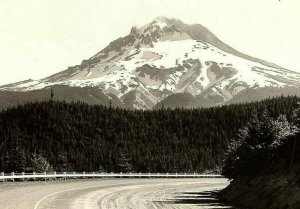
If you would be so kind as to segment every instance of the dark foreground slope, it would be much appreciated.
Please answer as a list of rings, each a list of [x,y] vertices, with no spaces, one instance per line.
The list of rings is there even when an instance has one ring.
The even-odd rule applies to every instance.
[[[242,208],[255,209],[299,209],[300,207],[300,145],[298,140],[298,146],[296,151],[295,160],[292,166],[290,168],[290,158],[292,151],[292,144],[285,147],[286,153],[286,159],[275,159],[267,165],[265,163],[265,169],[257,175],[242,176],[232,181],[228,187],[221,192],[221,198]]]
[[[256,209],[300,209],[300,166],[298,165],[293,167],[293,171],[290,178],[288,172],[284,172],[279,166],[274,172],[266,175],[258,176],[254,178],[242,177],[230,184],[226,189],[222,191],[222,198],[227,201],[233,203],[241,208]]]
[[[118,109],[95,105],[88,105],[84,103],[48,102],[36,102],[10,108],[0,113],[0,170],[7,172],[16,171],[25,171],[30,170],[30,160],[34,154],[41,156],[48,161],[56,171],[96,171],[100,170],[111,171],[122,171],[125,163],[126,171],[157,172],[191,172],[217,168],[221,166],[226,148],[238,129],[242,127],[249,119],[253,111],[261,111],[266,108],[275,116],[281,113],[290,116],[296,105],[296,97],[281,97],[257,102],[204,109],[177,109],[173,110],[163,109],[148,111]]]

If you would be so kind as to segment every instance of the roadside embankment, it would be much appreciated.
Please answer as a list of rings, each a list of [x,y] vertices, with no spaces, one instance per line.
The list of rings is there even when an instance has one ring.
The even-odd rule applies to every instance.
[[[276,169],[271,170],[266,174],[258,175],[250,177],[248,176],[239,177],[232,181],[229,186],[220,192],[220,198],[235,205],[240,208],[247,209],[300,209],[300,165],[295,165],[290,172],[281,165],[277,164]]]

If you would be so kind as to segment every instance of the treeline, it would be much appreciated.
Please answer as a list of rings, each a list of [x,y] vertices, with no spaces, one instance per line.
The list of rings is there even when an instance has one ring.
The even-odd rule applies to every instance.
[[[41,164],[48,169],[59,171],[98,171],[117,172],[121,171],[154,172],[200,172],[210,169],[216,169],[221,167],[226,149],[240,128],[246,124],[254,111],[261,112],[267,109],[272,117],[276,117],[280,114],[285,114],[289,120],[297,104],[297,97],[279,97],[258,102],[203,109],[180,109],[136,110],[128,110],[96,105],[88,105],[84,103],[71,103],[51,101],[47,102],[36,102],[10,108],[0,113],[0,171],[13,172],[40,170]]]

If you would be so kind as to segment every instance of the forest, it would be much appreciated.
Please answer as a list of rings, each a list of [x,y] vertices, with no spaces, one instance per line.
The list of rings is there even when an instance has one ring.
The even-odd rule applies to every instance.
[[[228,146],[236,136],[237,131],[246,125],[254,113],[259,114],[267,110],[271,117],[277,117],[281,114],[287,115],[287,121],[292,117],[293,111],[297,106],[298,97],[277,97],[257,102],[235,104],[218,107],[190,109],[177,108],[173,109],[164,108],[153,110],[131,110],[99,105],[90,105],[81,102],[73,103],[58,101],[52,101],[34,102],[8,108],[0,112],[0,171],[7,172],[58,171],[133,172],[203,172],[208,171],[219,172],[222,166],[225,152]]]

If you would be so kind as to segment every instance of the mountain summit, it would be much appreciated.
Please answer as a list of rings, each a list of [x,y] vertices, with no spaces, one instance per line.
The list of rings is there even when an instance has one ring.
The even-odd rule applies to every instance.
[[[239,101],[238,97],[250,91],[259,92],[260,89],[269,88],[300,88],[300,74],[293,72],[271,63],[246,55],[235,50],[218,39],[214,34],[200,24],[188,25],[179,20],[159,17],[150,23],[140,28],[133,27],[128,35],[114,41],[88,60],[84,60],[81,64],[67,69],[51,76],[40,80],[29,80],[0,87],[0,91],[4,92],[11,91],[25,93],[34,90],[42,90],[54,86],[62,86],[66,88],[76,87],[74,91],[84,87],[98,89],[102,96],[118,100],[118,105],[126,108],[149,109],[163,103],[173,106],[182,106],[193,107],[218,105],[234,101]]]

